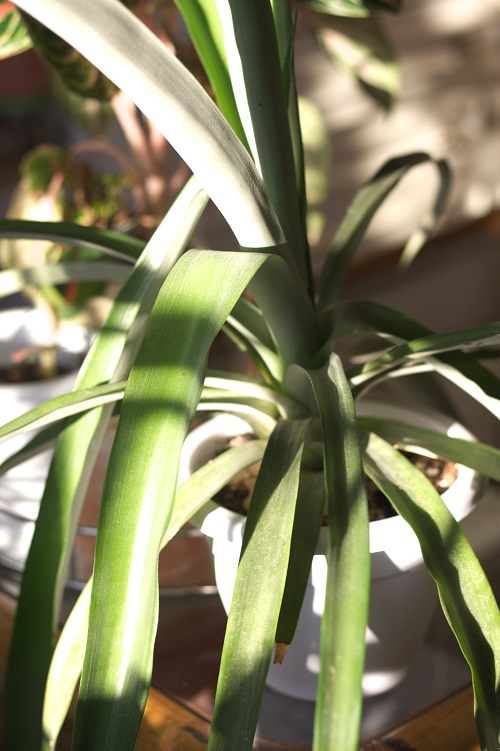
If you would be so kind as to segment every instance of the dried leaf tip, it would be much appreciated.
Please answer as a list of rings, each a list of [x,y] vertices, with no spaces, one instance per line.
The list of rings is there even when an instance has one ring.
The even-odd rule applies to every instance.
[[[284,642],[276,642],[275,647],[274,664],[281,664],[285,658],[289,645],[288,643]]]

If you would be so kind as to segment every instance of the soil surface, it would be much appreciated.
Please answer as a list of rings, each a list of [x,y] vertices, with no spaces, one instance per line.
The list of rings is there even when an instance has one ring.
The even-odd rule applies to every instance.
[[[252,466],[238,474],[233,480],[214,496],[213,500],[228,509],[243,514],[247,513],[260,464],[260,463]],[[440,495],[449,489],[457,477],[458,471],[454,463],[440,457],[421,454],[411,450],[403,450],[402,452],[427,478]],[[395,516],[396,512],[389,501],[372,480],[366,477],[365,481],[369,508],[369,521],[375,521]],[[230,448],[248,440],[252,440],[255,436],[249,435],[242,435],[230,440],[225,448]]]
[[[79,368],[84,358],[83,354],[70,352],[53,348],[27,348],[18,352],[12,363],[7,367],[0,368],[0,384],[34,382],[63,375]]]

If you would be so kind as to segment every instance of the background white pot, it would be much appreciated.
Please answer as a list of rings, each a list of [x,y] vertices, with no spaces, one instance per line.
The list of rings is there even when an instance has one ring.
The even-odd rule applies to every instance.
[[[0,587],[16,597],[32,537],[46,478],[53,450],[48,449],[0,476]],[[74,327],[65,335],[55,332],[44,311],[38,309],[18,308],[0,312],[0,367],[7,367],[13,352],[24,347],[60,345],[68,366],[73,362],[74,368],[89,345],[89,332],[81,327]],[[76,370],[57,377],[29,382],[6,383],[0,385],[0,421],[3,425],[46,400],[71,390],[75,381]],[[33,433],[27,433],[0,444],[0,463],[12,455],[31,439]]]
[[[367,650],[363,686],[364,696],[374,696],[389,690],[403,680],[411,666],[431,622],[437,603],[436,587],[424,566],[418,541],[409,525],[397,515],[390,518],[370,523],[370,546],[372,570],[371,601],[366,641]],[[326,577],[326,528],[321,535],[294,640],[282,665],[270,665],[267,685],[295,698],[315,700],[319,667],[319,642],[321,617],[323,612]],[[207,516],[201,530],[212,539],[217,586],[225,609],[229,611],[246,518],[220,507]],[[197,428],[187,437],[181,465],[181,480],[222,450],[227,439],[239,433],[251,433],[251,428],[240,419],[226,415],[220,415]],[[358,415],[389,418],[440,431],[454,437],[473,440],[473,436],[461,425],[440,414],[423,410],[416,412],[394,405],[367,401],[358,407]],[[459,465],[457,479],[442,497],[457,520],[463,519],[470,511],[484,487],[484,481],[469,468]]]

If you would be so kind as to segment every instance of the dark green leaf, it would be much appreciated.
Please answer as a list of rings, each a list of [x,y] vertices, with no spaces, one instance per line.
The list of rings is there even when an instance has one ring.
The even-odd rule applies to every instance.
[[[247,148],[248,146],[233,92],[223,41],[223,36],[215,0],[175,0],[176,4],[183,16],[191,38],[213,88],[218,105],[232,127]]]
[[[389,160],[363,188],[357,193],[334,236],[319,279],[317,291],[318,306],[323,309],[338,301],[344,285],[346,274],[356,250],[369,224],[380,206],[409,170],[418,165],[429,162],[435,165],[440,177],[440,183],[433,210],[423,218],[421,225],[408,241],[414,254],[419,249],[427,237],[438,215],[442,211],[449,186],[450,178],[449,169],[443,160],[434,160],[426,153],[415,153]]]
[[[308,421],[280,421],[270,437],[254,489],[243,540],[242,551],[227,626],[208,748],[212,751],[251,751],[257,724],[264,687],[271,656],[286,575],[294,513],[299,480],[300,460]]]
[[[363,435],[364,461],[368,474],[389,498],[400,515],[409,523],[419,540],[426,566],[436,582],[444,613],[470,666],[475,697],[475,715],[478,736],[482,751],[497,751],[500,742],[500,613],[486,576],[457,523],[425,476],[394,448],[371,432]]]
[[[320,413],[324,447],[324,462],[329,521],[329,542],[327,554],[328,571],[324,611],[321,630],[319,684],[315,718],[314,749],[341,749],[345,751],[356,751],[358,744],[362,704],[361,682],[363,673],[370,584],[370,563],[368,521],[368,513],[354,403],[340,360],[336,354],[332,354],[328,363],[321,369],[308,372]]]
[[[290,553],[286,582],[275,639],[277,643],[288,645],[292,642],[299,617],[310,574],[313,557],[316,551],[320,528],[325,512],[325,495],[324,478],[322,472],[310,472],[306,470],[301,470],[292,537]]]

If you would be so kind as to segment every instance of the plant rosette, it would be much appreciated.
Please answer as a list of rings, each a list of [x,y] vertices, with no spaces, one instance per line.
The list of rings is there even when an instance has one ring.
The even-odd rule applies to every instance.
[[[371,581],[370,610],[366,638],[366,655],[363,679],[363,693],[366,697],[379,695],[397,686],[407,675],[429,628],[437,603],[437,590],[425,567],[417,538],[409,525],[399,515],[370,522]],[[284,694],[305,700],[315,700],[318,680],[320,628],[324,605],[327,568],[325,554],[328,529],[323,527],[321,533],[294,639],[282,664],[271,664],[267,679],[267,686]],[[224,608],[229,612],[246,520],[244,516],[221,506],[207,515],[201,529],[212,541],[216,581]],[[228,440],[236,435],[252,433],[250,426],[239,418],[228,415],[218,415],[192,431],[185,442],[181,464],[181,480],[225,449]],[[410,423],[416,426],[440,431],[452,437],[473,441],[475,437],[460,424],[442,414],[424,409],[416,411],[399,405],[366,401],[358,405],[358,416],[384,418]],[[457,463],[457,477],[441,497],[456,519],[460,521],[468,515],[484,490],[484,481],[475,471]]]
[[[0,402],[2,410],[2,417],[5,422],[12,420],[46,400],[70,391],[74,383],[78,367],[90,343],[88,330],[78,326],[54,330],[43,309],[18,308],[0,311],[0,368],[5,371],[12,362],[13,353],[22,349],[58,347],[58,358],[65,372],[59,375],[40,379],[0,383]],[[0,588],[17,597],[24,566],[31,542],[52,455],[51,449],[47,449],[24,462],[10,469],[0,476]],[[10,439],[0,446],[0,464],[22,448],[32,436],[28,433]]]

